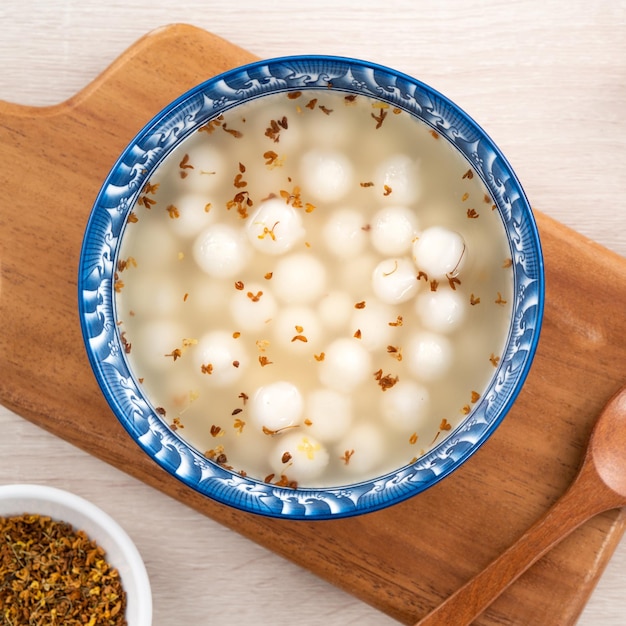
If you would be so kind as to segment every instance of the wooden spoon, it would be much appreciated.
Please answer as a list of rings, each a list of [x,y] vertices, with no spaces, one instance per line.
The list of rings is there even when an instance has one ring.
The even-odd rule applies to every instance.
[[[626,386],[623,386],[609,401],[601,412],[593,429],[581,468],[569,488],[549,510],[507,550],[419,622],[415,626],[467,626],[488,607],[501,593],[544,554],[583,523],[597,514],[616,508],[626,506]]]

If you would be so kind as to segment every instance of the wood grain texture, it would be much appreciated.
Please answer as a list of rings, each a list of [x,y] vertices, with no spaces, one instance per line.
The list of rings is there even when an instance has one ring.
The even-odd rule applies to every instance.
[[[540,214],[539,218],[546,258],[548,302],[540,350],[527,386],[513,412],[493,439],[453,479],[410,502],[364,518],[326,523],[284,523],[245,516],[193,495],[140,455],[106,407],[89,372],[77,324],[75,270],[85,220],[100,183],[117,154],[142,124],[165,103],[209,74],[250,59],[249,54],[201,31],[181,27],[164,30],[143,40],[89,88],[62,105],[43,110],[0,104],[2,289],[0,312],[2,316],[0,400],[22,415],[272,549],[296,561],[405,622],[412,622],[510,543],[558,495],[573,474],[594,414],[624,377],[623,321],[618,305],[626,301],[624,261]],[[611,513],[593,521],[525,577],[484,616],[482,623],[573,623],[624,527],[621,514]],[[47,251],[49,237],[55,237],[58,246]],[[554,592],[549,599],[539,592],[548,587]],[[49,330],[63,328],[57,336]],[[554,598],[559,598],[556,616]]]
[[[441,624],[469,625],[524,572],[556,545],[582,524],[599,514],[626,506],[626,390],[625,384],[608,402],[597,417],[579,471],[567,490],[549,509],[506,550],[418,622],[415,626],[437,626]]]

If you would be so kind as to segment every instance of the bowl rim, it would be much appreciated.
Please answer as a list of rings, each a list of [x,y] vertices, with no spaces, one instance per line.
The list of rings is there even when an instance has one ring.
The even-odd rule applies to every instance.
[[[126,614],[129,626],[152,626],[152,595],[149,577],[143,560],[135,544],[122,526],[107,513],[91,502],[82,497],[63,489],[46,485],[18,483],[14,484],[0,485],[0,517],[9,517],[21,515],[25,513],[48,516],[55,520],[71,524],[75,530],[84,530],[90,538],[105,550],[107,561],[118,570],[127,598]]]
[[[179,96],[152,118],[128,144],[109,172],[94,203],[84,234],[78,273],[78,303],[83,338],[93,372],[109,406],[136,443],[163,468],[191,488],[222,503],[265,516],[294,519],[325,519],[346,517],[378,510],[409,498],[434,485],[468,460],[489,438],[507,414],[525,382],[537,348],[542,323],[545,292],[543,259],[538,229],[529,202],[510,164],[486,132],[461,108],[432,87],[397,70],[364,60],[328,55],[292,55],[257,61],[229,70],[203,82]],[[489,189],[505,228],[513,261],[514,291],[513,316],[503,354],[488,388],[467,417],[443,440],[415,462],[374,479],[337,487],[288,489],[226,470],[193,449],[163,423],[139,388],[127,364],[116,327],[113,276],[126,219],[146,181],[166,155],[202,124],[241,103],[274,92],[329,88],[351,93],[362,93],[399,107],[417,117],[456,147]]]

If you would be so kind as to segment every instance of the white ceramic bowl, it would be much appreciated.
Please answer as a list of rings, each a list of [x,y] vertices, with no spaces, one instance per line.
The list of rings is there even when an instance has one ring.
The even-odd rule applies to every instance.
[[[83,530],[93,540],[105,550],[107,562],[118,570],[127,598],[126,618],[129,626],[152,626],[152,600],[150,582],[142,559],[135,545],[119,524],[97,506],[78,496],[63,490],[47,486],[26,484],[0,485],[0,516],[7,517],[28,513],[48,516],[69,523],[77,530]]]

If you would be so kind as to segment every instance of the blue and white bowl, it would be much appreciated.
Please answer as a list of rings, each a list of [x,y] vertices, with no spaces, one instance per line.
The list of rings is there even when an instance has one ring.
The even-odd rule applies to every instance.
[[[96,200],[85,232],[78,277],[80,319],[88,356],[103,394],[127,432],[145,453],[187,486],[219,502],[254,513],[281,518],[317,520],[350,516],[374,511],[412,497],[451,474],[485,442],[503,420],[524,383],[537,347],[542,318],[544,295],[543,261],[537,229],[529,204],[516,177],[503,155],[483,130],[456,105],[425,84],[400,72],[365,61],[334,57],[308,56],[283,58],[253,63],[210,79],[178,98],[148,123],[130,143],[111,170]],[[419,119],[450,144],[467,160],[489,191],[508,237],[513,272],[513,306],[506,346],[487,389],[469,413],[441,443],[410,464],[372,480],[330,488],[286,488],[239,475],[206,458],[165,423],[130,370],[116,320],[114,277],[122,235],[128,218],[142,189],[160,163],[187,137],[210,120],[235,106],[272,93],[328,88],[346,93],[370,95]]]

